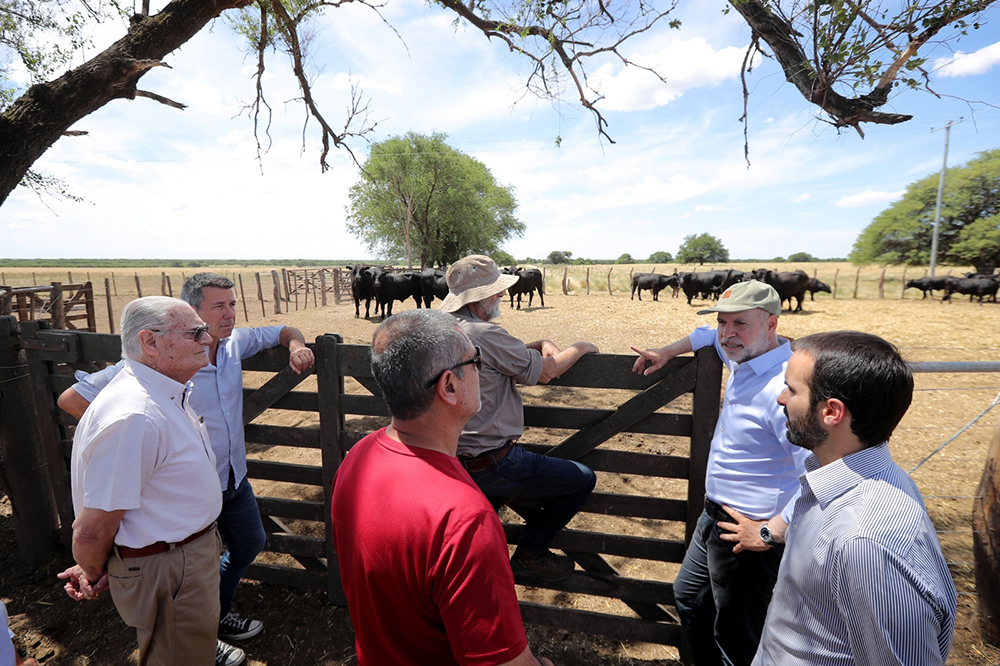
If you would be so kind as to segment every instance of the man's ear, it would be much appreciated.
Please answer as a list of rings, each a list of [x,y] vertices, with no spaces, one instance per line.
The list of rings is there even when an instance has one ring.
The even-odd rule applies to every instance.
[[[152,356],[157,356],[158,354],[156,334],[150,330],[143,330],[139,332],[138,337],[139,342],[144,354]]]
[[[829,427],[837,426],[850,417],[850,413],[845,404],[840,400],[836,398],[831,398],[818,405],[820,412],[820,418],[823,423]]]
[[[437,384],[436,389],[438,398],[450,406],[458,403],[458,394],[457,377],[453,371],[447,370]]]

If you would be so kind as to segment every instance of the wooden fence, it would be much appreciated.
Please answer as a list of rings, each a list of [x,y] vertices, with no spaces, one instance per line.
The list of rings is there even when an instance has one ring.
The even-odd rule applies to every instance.
[[[525,394],[526,448],[552,456],[582,461],[598,473],[598,486],[579,515],[551,544],[572,556],[580,567],[568,580],[547,585],[521,604],[525,622],[632,640],[679,646],[682,633],[673,612],[672,565],[682,562],[686,543],[703,508],[705,468],[720,404],[722,364],[712,347],[694,356],[678,357],[656,373],[646,377],[630,372],[634,356],[588,354],[558,380]],[[244,405],[249,474],[258,490],[258,502],[268,535],[265,552],[251,568],[248,577],[264,581],[324,590],[333,604],[344,604],[331,534],[329,489],[344,454],[366,434],[386,423],[387,411],[371,373],[368,346],[343,344],[338,334],[316,338],[314,380],[290,372],[284,348],[262,352],[242,364],[249,377],[268,379],[258,390],[246,389]],[[34,408],[16,422],[0,420],[0,442],[36,449],[38,484],[48,487],[54,509],[36,501],[31,526],[53,525],[43,539],[58,535],[67,544],[72,520],[68,469],[73,419],[54,406],[56,396],[74,383],[70,370],[118,361],[121,341],[116,335],[49,330],[37,321],[21,325],[21,347]],[[515,505],[501,515],[509,542],[514,543],[522,529]],[[310,425],[292,427],[270,423],[283,414],[272,410],[299,411]],[[541,432],[547,433],[545,444],[532,441]],[[12,340],[0,339],[0,349],[8,348]],[[21,502],[12,488],[15,510]]]
[[[92,282],[88,281],[80,284],[64,284],[60,282],[53,282],[49,285],[25,287],[14,287],[0,286],[0,315],[16,315],[21,322],[41,320],[49,320],[54,328],[69,330],[85,330],[93,332],[97,330]],[[86,325],[77,325],[82,321]]]
[[[311,294],[313,301],[313,306],[322,305],[327,306],[327,294],[333,294],[335,304],[351,300],[351,288],[350,269],[334,267],[314,269],[282,269],[285,280],[287,300],[294,300],[297,309],[300,293],[304,298],[304,303],[306,308]],[[317,303],[317,294],[321,302]]]

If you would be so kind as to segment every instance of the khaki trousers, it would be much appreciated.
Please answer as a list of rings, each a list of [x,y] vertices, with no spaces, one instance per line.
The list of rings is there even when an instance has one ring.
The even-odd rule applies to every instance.
[[[213,528],[194,541],[166,552],[144,557],[123,559],[113,550],[108,562],[109,583],[113,601],[123,621],[137,630],[140,666],[214,666],[219,614],[219,560],[222,544],[218,531]]]

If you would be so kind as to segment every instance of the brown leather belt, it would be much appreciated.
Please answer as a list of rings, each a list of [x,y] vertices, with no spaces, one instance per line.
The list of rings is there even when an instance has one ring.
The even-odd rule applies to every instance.
[[[215,521],[203,529],[178,542],[172,543],[162,542],[157,542],[141,548],[132,548],[124,546],[116,545],[117,550],[119,554],[123,559],[132,558],[145,557],[165,552],[187,544],[197,539],[205,534],[215,527]]]
[[[503,460],[507,455],[516,440],[512,439],[506,442],[503,446],[483,453],[473,458],[459,459],[468,472],[475,472],[482,471]]]

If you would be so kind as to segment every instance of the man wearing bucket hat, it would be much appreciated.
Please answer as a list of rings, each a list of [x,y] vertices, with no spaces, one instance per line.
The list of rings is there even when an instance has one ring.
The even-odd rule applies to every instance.
[[[784,389],[784,373],[792,353],[788,340],[778,337],[776,331],[782,303],[773,287],[758,281],[740,282],[723,292],[716,306],[702,310],[697,314],[717,313],[718,328],[699,327],[688,336],[662,348],[642,350],[632,346],[639,355],[632,370],[649,375],[678,355],[713,345],[730,371],[724,402],[712,440],[706,476],[705,505],[674,584],[675,603],[697,665],[722,664],[740,666],[750,664],[756,652],[783,551],[783,536],[791,515],[807,453],[788,442],[785,414],[775,400]]]
[[[600,351],[593,343],[579,342],[562,350],[549,340],[539,340],[526,344],[491,321],[499,316],[503,293],[518,280],[518,276],[501,274],[492,259],[481,255],[470,255],[453,264],[446,275],[450,293],[438,307],[455,315],[461,328],[481,351],[483,364],[480,379],[481,408],[467,423],[458,443],[458,457],[473,479],[496,509],[512,499],[541,499],[540,505],[524,511],[525,526],[511,560],[512,571],[520,578],[553,581],[568,578],[575,567],[570,557],[553,554],[548,548],[549,543],[580,509],[595,486],[596,476],[592,470],[577,462],[551,458],[526,451],[516,442],[523,432],[524,423],[522,401],[516,385],[545,384],[564,373],[583,355]]]

